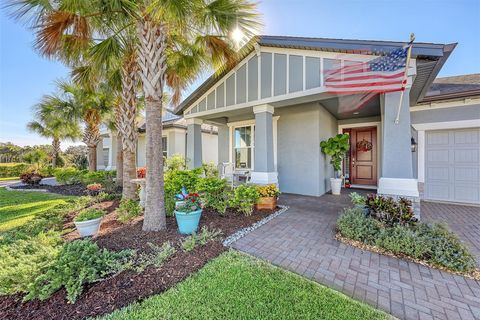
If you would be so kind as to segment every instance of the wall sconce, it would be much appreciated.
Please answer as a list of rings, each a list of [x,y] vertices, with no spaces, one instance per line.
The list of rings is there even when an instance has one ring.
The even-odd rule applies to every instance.
[[[411,137],[411,152],[416,152],[417,148],[417,143],[413,137]]]

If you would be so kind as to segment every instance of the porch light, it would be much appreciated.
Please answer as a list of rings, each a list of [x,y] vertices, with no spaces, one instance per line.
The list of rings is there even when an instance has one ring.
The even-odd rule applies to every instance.
[[[413,137],[411,137],[411,152],[416,152],[417,148],[417,143]]]

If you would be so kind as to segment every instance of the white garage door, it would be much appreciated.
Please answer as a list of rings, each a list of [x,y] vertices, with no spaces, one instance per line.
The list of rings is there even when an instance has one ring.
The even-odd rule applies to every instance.
[[[469,129],[432,131],[426,131],[425,170],[425,198],[427,199],[460,202],[475,203],[480,203],[480,128],[473,128]]]

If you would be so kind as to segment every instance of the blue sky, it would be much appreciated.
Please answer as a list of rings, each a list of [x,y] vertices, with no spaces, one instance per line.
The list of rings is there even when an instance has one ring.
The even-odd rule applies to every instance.
[[[480,0],[425,0],[407,1],[379,0],[375,1],[365,0],[299,0],[265,0],[260,2],[259,9],[263,16],[264,27],[262,34],[319,37],[407,41],[411,31],[416,34],[416,41],[423,42],[450,43],[458,41],[458,45],[439,75],[446,76],[480,72],[480,65],[478,58],[480,50]],[[42,58],[32,49],[33,35],[23,25],[10,19],[3,9],[0,13],[0,142],[10,141],[22,145],[29,145],[50,142],[26,131],[25,125],[31,118],[31,108],[43,95],[54,91],[54,79],[67,76],[68,70],[59,63]]]

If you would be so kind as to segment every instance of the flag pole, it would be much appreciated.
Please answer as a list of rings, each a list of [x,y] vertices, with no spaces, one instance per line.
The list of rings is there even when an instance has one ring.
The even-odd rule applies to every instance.
[[[402,82],[402,87],[397,114],[395,120],[395,124],[399,124],[400,118],[400,114],[405,88],[407,82],[408,76],[408,71],[411,55],[412,46],[415,39],[415,37],[414,33],[411,33],[410,36],[409,48],[408,49],[406,60],[405,70],[404,79]]]

